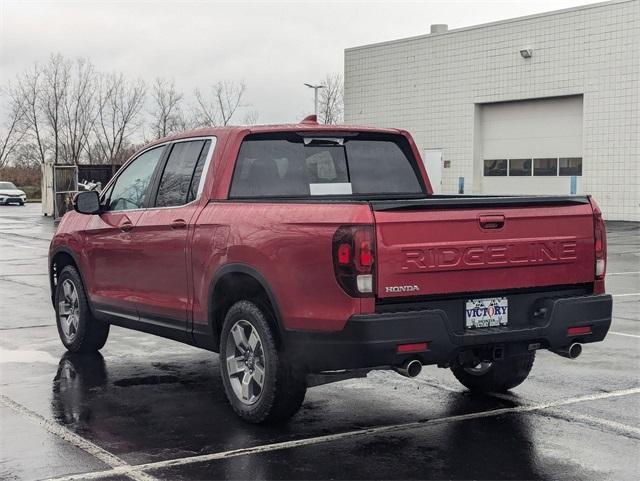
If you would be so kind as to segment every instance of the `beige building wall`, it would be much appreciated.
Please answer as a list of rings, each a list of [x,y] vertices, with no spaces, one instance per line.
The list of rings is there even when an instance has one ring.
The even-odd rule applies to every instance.
[[[582,175],[578,177],[576,192],[594,194],[609,220],[640,220],[640,0],[617,0],[608,2],[417,37],[352,48],[345,50],[345,122],[355,124],[404,128],[412,132],[422,152],[442,150],[441,193],[457,193],[460,177],[464,177],[465,193],[498,193],[497,186],[505,192],[520,193],[570,193],[570,178],[486,178],[482,171],[487,139],[484,133],[491,131],[491,148],[501,144],[493,126],[486,119],[501,109],[491,104],[512,101],[524,123],[505,129],[504,145],[514,145],[513,138],[522,138],[528,110],[538,105],[547,108],[550,123],[563,124],[556,104],[575,106],[570,99],[580,99]],[[564,144],[576,141],[575,117],[568,129],[573,138],[566,141],[561,130],[556,137],[558,157]],[[538,118],[531,121],[533,135],[544,136],[544,123]],[[532,58],[523,58],[520,49],[532,49]],[[539,104],[518,101],[547,98]],[[523,142],[534,146],[533,137]],[[567,117],[576,114],[570,107]]]

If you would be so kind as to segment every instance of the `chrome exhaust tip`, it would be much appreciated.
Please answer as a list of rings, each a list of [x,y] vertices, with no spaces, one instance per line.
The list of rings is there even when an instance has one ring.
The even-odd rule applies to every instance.
[[[410,378],[414,378],[419,375],[422,369],[422,365],[420,361],[415,359],[404,362],[400,367],[394,367],[394,370],[398,373],[406,377]]]
[[[571,359],[576,359],[582,352],[582,348],[581,344],[577,343],[573,343],[563,348],[552,350],[555,354]]]

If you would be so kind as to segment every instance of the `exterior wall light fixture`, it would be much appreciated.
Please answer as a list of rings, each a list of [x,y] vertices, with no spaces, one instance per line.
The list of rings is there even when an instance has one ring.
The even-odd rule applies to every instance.
[[[520,50],[520,54],[524,59],[528,59],[532,57],[533,50],[530,48],[525,48],[527,49],[522,49]]]

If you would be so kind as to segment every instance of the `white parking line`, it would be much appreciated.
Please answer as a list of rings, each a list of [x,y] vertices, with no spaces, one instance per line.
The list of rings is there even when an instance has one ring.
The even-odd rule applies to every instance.
[[[625,275],[629,275],[640,274],[640,271],[632,271],[628,272],[624,272],[610,273],[606,273],[606,276],[610,276]]]
[[[640,437],[640,428],[638,428],[606,419],[590,415],[578,413],[558,408],[549,408],[548,410],[565,419],[573,419],[604,427],[613,430],[631,434]],[[486,393],[484,395],[505,401],[524,404],[525,400],[508,393]],[[417,378],[415,380],[427,385],[447,391],[460,393],[462,391],[440,383],[436,381],[428,381]]]
[[[579,420],[590,424],[597,425],[617,431],[628,433],[636,436],[640,436],[640,428],[610,420],[586,414],[570,411],[552,408],[549,411],[562,418]]]
[[[33,411],[16,402],[4,395],[0,394],[0,403],[37,425],[41,426],[50,433],[95,457],[112,468],[124,468],[131,467],[126,462],[93,443],[55,422],[47,419]],[[125,474],[136,481],[158,481],[154,477],[143,472],[133,472]]]
[[[640,335],[636,335],[632,334],[618,332],[612,331],[608,331],[608,334],[610,334],[628,337],[636,338],[640,338]]]
[[[623,294],[612,294],[612,297],[618,297],[635,296],[640,296],[640,293],[625,293]]]
[[[410,430],[433,425],[497,416],[505,414],[531,412],[569,405],[581,402],[597,400],[636,394],[640,394],[640,388],[632,388],[613,392],[588,395],[533,405],[519,406],[467,414],[430,419],[431,420],[382,426],[308,438],[304,439],[282,442],[203,455],[194,456],[132,466],[119,466],[107,471],[94,472],[78,475],[55,478],[49,481],[71,481],[107,478],[119,474],[129,475],[150,470],[162,469],[242,456],[313,445],[362,436]]]

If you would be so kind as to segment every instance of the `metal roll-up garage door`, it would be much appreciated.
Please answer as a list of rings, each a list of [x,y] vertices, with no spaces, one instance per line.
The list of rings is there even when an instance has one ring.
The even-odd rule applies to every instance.
[[[582,96],[553,98],[484,104],[480,106],[477,129],[480,140],[476,154],[477,167],[482,193],[489,194],[565,194],[574,193],[579,189],[582,172]]]

